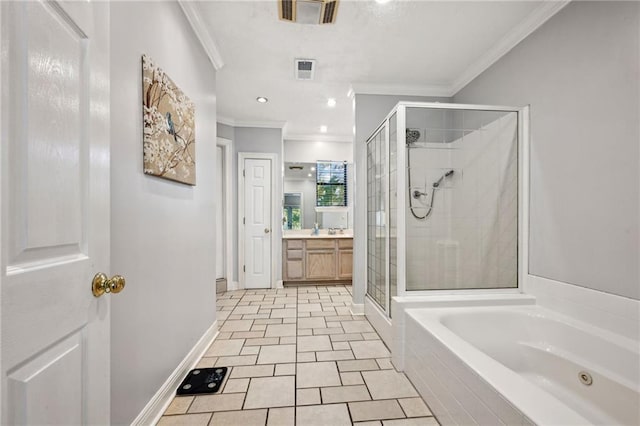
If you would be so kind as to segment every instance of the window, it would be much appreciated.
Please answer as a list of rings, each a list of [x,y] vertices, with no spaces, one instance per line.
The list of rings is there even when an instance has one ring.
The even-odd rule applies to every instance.
[[[341,162],[319,161],[316,165],[316,207],[347,207],[347,166],[346,162]]]
[[[301,219],[302,209],[302,193],[284,193],[284,204],[283,219],[284,229],[292,229],[296,230],[302,229],[302,223]]]

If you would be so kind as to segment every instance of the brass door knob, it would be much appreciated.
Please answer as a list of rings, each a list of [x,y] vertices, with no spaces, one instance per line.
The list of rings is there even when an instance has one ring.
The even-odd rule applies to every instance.
[[[270,229],[269,228],[265,228],[264,230],[265,234],[269,233],[270,231]]]
[[[92,292],[95,297],[99,297],[106,293],[119,293],[124,289],[125,285],[125,278],[119,275],[114,275],[110,280],[105,273],[97,273],[94,277],[92,281]]]

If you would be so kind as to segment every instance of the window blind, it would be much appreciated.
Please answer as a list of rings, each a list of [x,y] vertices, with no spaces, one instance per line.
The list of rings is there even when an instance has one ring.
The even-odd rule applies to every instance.
[[[348,198],[347,189],[347,162],[319,161],[316,164],[316,207],[346,207]]]

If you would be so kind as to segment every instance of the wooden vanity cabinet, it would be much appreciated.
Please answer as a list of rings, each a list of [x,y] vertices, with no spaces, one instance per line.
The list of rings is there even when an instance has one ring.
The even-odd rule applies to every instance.
[[[283,252],[283,256],[285,260],[283,267],[283,274],[287,279],[294,280],[304,279],[305,273],[303,253],[304,244],[302,240],[285,240],[285,246]]]
[[[353,249],[353,240],[349,238],[318,238],[314,239],[283,239],[283,281],[300,282],[311,282],[350,281],[352,277]]]
[[[345,239],[343,240],[337,240],[338,246],[338,257],[337,261],[338,273],[338,277],[342,279],[352,279],[353,263],[353,239]]]

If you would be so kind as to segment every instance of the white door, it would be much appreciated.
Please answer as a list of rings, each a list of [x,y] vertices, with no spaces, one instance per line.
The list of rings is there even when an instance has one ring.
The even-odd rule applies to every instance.
[[[226,196],[225,191],[226,186],[224,164],[224,150],[222,146],[216,146],[216,204],[215,209],[216,217],[215,221],[216,225],[216,279],[221,279],[226,278],[225,268],[226,260],[226,255],[224,239],[226,226],[225,203]]]
[[[271,241],[272,236],[271,227],[272,220],[271,215],[272,186],[271,171],[272,164],[270,159],[252,159],[246,158],[244,163],[244,270],[245,288],[271,288],[271,270],[272,266]]]
[[[97,271],[109,272],[109,5],[101,2],[0,2],[0,35],[2,50],[0,72],[2,89],[0,127],[2,143],[0,149],[0,226],[1,400],[1,424],[108,424],[110,407],[109,322],[109,296],[94,298],[90,282]]]

